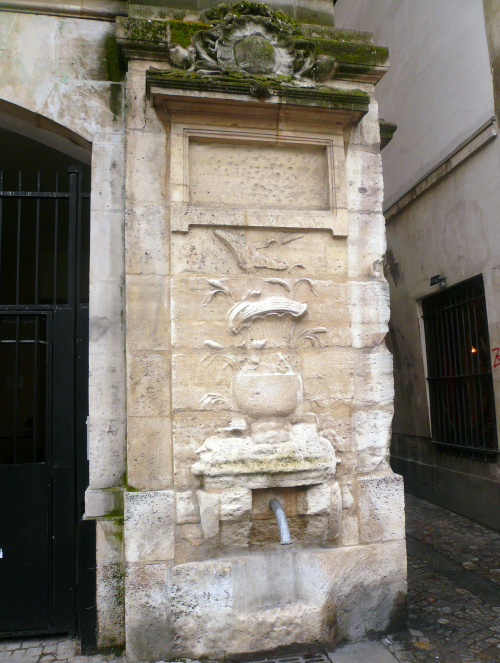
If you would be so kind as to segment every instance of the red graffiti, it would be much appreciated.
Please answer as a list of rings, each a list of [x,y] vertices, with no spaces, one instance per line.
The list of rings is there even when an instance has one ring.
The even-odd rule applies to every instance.
[[[496,353],[495,356],[494,361],[493,368],[500,366],[500,348],[493,348],[492,351]]]

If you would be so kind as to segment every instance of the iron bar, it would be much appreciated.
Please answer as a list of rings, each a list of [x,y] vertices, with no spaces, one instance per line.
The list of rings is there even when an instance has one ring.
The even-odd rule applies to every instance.
[[[3,211],[3,200],[1,196],[3,189],[3,171],[0,171],[0,297],[2,294],[1,283],[1,279],[2,271],[1,273],[2,259],[2,233]]]
[[[15,349],[15,366],[14,389],[14,465],[17,461],[18,427],[18,401],[19,393],[18,395],[19,379],[19,330],[20,316],[16,315],[16,327],[15,338],[16,342]]]
[[[36,223],[35,246],[35,295],[34,300],[36,305],[38,304],[39,294],[39,264],[40,242],[40,200],[39,196],[36,200]],[[40,171],[38,171],[37,178],[37,192],[39,193],[41,188]]]
[[[37,462],[37,452],[38,430],[38,350],[38,331],[39,333],[38,326],[39,316],[35,316],[35,333],[34,356],[34,377],[33,400],[33,462]]]
[[[21,237],[21,204],[22,200],[19,196],[18,203],[17,228],[17,235],[16,258],[16,290],[15,303],[19,306],[20,282],[20,259]],[[19,171],[19,191],[22,187],[22,175]]]
[[[497,450],[497,439],[494,415],[494,396],[489,348],[486,306],[482,277],[476,277],[465,284],[453,287],[423,300],[423,307],[427,353],[431,419],[433,442],[465,457],[489,459],[488,454]]]
[[[17,191],[0,191],[0,198],[66,198],[70,198],[70,193],[64,192],[37,192],[39,191],[31,192],[25,192],[20,189]]]
[[[57,197],[55,200],[55,208],[54,231],[54,246],[53,269],[53,305],[55,306],[57,302],[57,278],[58,256],[58,222],[59,204],[59,200]],[[55,186],[56,192],[58,192],[59,186],[59,174],[57,171],[55,174]]]

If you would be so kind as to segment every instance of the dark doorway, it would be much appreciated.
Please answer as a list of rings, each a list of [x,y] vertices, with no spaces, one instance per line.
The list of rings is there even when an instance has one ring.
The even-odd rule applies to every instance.
[[[432,438],[440,450],[446,453],[481,460],[496,460],[497,436],[486,303],[482,276],[478,276],[422,300],[423,301],[432,429]]]
[[[77,624],[76,595],[78,586],[77,543],[84,491],[88,481],[86,454],[86,420],[88,408],[88,303],[89,290],[90,169],[55,150],[11,132],[0,129],[0,532],[0,637],[49,633],[75,633]]]

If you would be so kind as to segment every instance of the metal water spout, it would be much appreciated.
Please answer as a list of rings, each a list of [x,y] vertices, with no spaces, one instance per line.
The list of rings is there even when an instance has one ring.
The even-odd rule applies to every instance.
[[[280,533],[281,540],[280,541],[280,545],[289,545],[293,543],[290,536],[290,533],[285,513],[281,505],[277,499],[274,498],[270,500],[269,505],[273,511],[276,517]]]

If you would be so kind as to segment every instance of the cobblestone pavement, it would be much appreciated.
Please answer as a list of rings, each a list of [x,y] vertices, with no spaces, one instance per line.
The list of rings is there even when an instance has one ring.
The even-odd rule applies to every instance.
[[[486,661],[500,661],[500,559],[500,534],[423,500],[407,495],[408,587],[408,630],[382,639],[383,644],[402,663],[427,663],[439,661],[443,663],[482,663]]]
[[[84,656],[80,655],[79,644],[77,640],[61,637],[59,638],[0,641],[0,663],[91,663],[126,663],[126,658],[113,655]]]
[[[481,663],[485,661],[500,661],[500,534],[441,508],[407,494],[408,592],[408,604],[409,614],[407,630],[382,638],[382,643],[400,663]],[[126,663],[125,656],[105,655],[86,657],[80,655],[77,641],[65,638],[0,641],[0,663]]]

